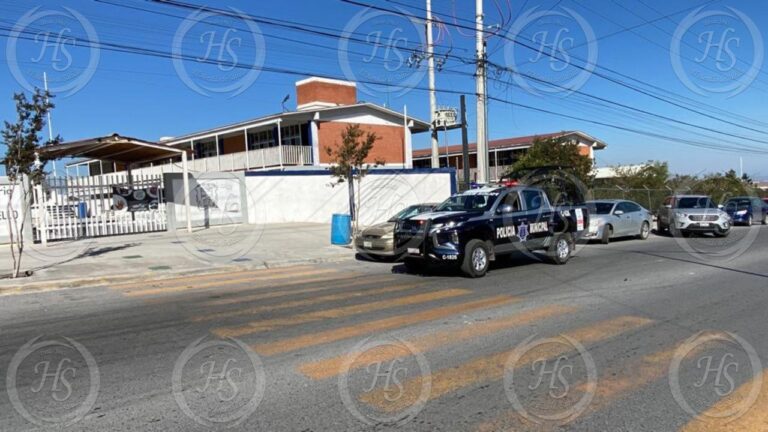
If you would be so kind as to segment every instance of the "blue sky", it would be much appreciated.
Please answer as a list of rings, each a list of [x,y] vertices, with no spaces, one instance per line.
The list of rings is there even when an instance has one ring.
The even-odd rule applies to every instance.
[[[412,17],[424,17],[424,0],[360,0],[398,13],[370,9],[336,0],[234,1],[209,3],[233,11],[229,17],[204,15],[192,9],[137,0],[41,1],[38,9],[27,1],[3,0],[0,33],[5,52],[0,70],[0,119],[13,119],[12,93],[41,84],[43,70],[57,94],[52,128],[67,140],[117,133],[152,140],[279,112],[284,95],[292,95],[286,106],[295,107],[293,84],[307,73],[389,85],[361,84],[358,98],[402,110],[428,121],[429,113],[425,64],[417,55],[423,48],[423,26]],[[765,43],[760,29],[768,28],[768,7],[764,2],[725,0],[638,1],[602,0],[485,0],[486,24],[501,26],[500,35],[488,37],[491,69],[488,88],[491,97],[601,123],[595,124],[494,101],[489,105],[489,134],[492,139],[564,130],[582,130],[608,143],[608,148],[596,155],[600,166],[658,160],[668,160],[675,173],[704,173],[738,168],[741,156],[746,173],[768,180],[768,150],[768,129],[765,100],[768,93],[768,78],[764,66]],[[475,110],[473,70],[474,38],[470,30],[474,14],[474,1],[433,0],[436,16],[445,23],[435,30],[438,58],[445,61],[437,76],[437,89],[467,93],[470,123],[470,140],[474,140]],[[458,93],[438,92],[439,105],[458,106]],[[415,137],[416,148],[428,146],[428,134]],[[255,22],[233,17],[238,13],[262,17]],[[105,47],[97,50],[82,42],[96,39]],[[459,142],[459,132],[448,132],[449,143]],[[140,50],[143,55],[110,50]],[[203,5],[199,0],[185,0],[180,3]]]

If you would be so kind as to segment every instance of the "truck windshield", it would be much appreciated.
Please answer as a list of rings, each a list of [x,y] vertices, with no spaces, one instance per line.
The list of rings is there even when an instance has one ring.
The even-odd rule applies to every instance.
[[[706,197],[685,197],[677,199],[677,203],[676,208],[683,209],[713,209],[717,207],[710,198]]]
[[[487,211],[492,207],[498,194],[473,194],[471,195],[460,195],[452,196],[441,204],[435,211]]]

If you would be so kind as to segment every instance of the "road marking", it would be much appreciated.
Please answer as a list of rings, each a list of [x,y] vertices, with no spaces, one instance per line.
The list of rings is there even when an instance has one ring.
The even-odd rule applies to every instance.
[[[424,283],[416,283],[412,284],[402,284],[379,288],[364,290],[356,290],[349,292],[345,292],[332,294],[305,299],[295,300],[273,305],[263,305],[230,311],[225,311],[192,318],[191,321],[197,322],[228,318],[237,316],[257,314],[263,312],[305,306],[315,305],[332,301],[343,300],[359,297],[376,295],[413,289],[424,285]]]
[[[515,350],[514,349],[471,360],[458,366],[433,372],[431,378],[431,392],[429,400],[433,400],[460,389],[479,384],[502,379],[506,362]],[[631,316],[623,316],[561,334],[586,345],[614,337],[621,334],[650,324],[655,321],[646,318]],[[360,400],[381,411],[396,412],[408,407],[401,406],[400,401],[415,401],[422,389],[422,377],[414,377],[403,382],[401,394],[405,396],[394,402],[387,400],[388,395],[384,389],[377,389],[361,395]],[[521,366],[543,357],[552,358],[570,351],[564,344],[548,344],[545,349],[538,349],[521,357]]]
[[[735,391],[718,402],[696,417],[679,430],[682,432],[763,432],[768,430],[768,369],[764,369],[761,377],[756,377],[738,387]],[[747,400],[750,392],[757,385],[761,386],[758,396],[751,408],[742,416],[735,419],[731,417],[715,418],[719,413],[723,413]]]
[[[599,378],[599,384],[595,390],[594,398],[588,407],[579,417],[584,417],[607,407],[616,402],[620,398],[639,388],[666,377],[669,371],[669,367],[680,344],[684,343],[684,339],[673,347],[646,355],[639,359],[631,361],[618,367],[602,371]],[[509,409],[492,420],[486,421],[480,424],[475,428],[475,432],[512,431],[518,429],[512,425],[522,425],[527,424],[527,420],[521,416],[513,409]],[[588,383],[581,382],[572,387],[578,393],[587,391]],[[696,353],[695,349],[690,354]]]
[[[272,286],[275,290],[270,292],[245,295],[208,301],[203,304],[206,307],[211,307],[250,302],[293,295],[310,293],[334,289],[340,289],[356,287],[384,282],[391,282],[397,280],[385,274],[384,276],[368,277],[360,279],[360,277],[339,279],[337,276],[330,277],[326,277],[304,280],[300,282],[288,284],[282,284],[279,286]],[[339,283],[324,286],[307,288],[296,290],[286,290],[283,288],[292,286],[318,282],[329,282],[334,281]],[[228,289],[227,293],[236,292]],[[351,279],[355,282],[345,282]]]
[[[302,266],[298,267],[290,267],[270,269],[264,269],[248,271],[242,271],[219,273],[190,276],[162,279],[140,283],[132,282],[125,282],[112,285],[108,288],[117,289],[124,289],[152,287],[157,287],[166,284],[173,284],[188,281],[198,282],[211,279],[223,278],[226,279],[234,277],[238,277],[254,275],[262,275],[284,273],[290,271],[294,271],[298,272],[308,270],[314,268],[309,266]]]
[[[260,355],[274,355],[355,337],[371,333],[399,328],[418,323],[430,321],[476,310],[518,302],[521,299],[511,296],[497,296],[453,305],[445,306],[358,324],[340,328],[300,336],[269,343],[255,345],[251,347]]]
[[[458,329],[450,329],[411,340],[411,348],[415,350],[414,354],[426,352],[447,345],[512,328],[561,314],[573,313],[577,308],[556,305],[552,305],[535,309],[527,310],[514,315],[468,325]],[[342,366],[349,356],[355,355],[356,359],[353,367],[393,360],[407,354],[397,347],[389,345],[383,345],[362,353],[351,353],[323,360],[303,364],[298,368],[301,373],[313,379],[326,379],[340,374]]]
[[[300,314],[290,317],[258,321],[254,321],[239,327],[213,329],[212,333],[222,338],[231,337],[237,337],[269,330],[327,319],[340,318],[394,307],[411,305],[470,294],[472,291],[464,289],[449,289],[439,291],[414,295],[410,296],[336,308]]]
[[[330,273],[334,273],[337,271],[328,269],[330,270],[314,270],[296,273],[267,275],[258,277],[239,278],[203,283],[192,282],[184,285],[165,287],[153,288],[149,288],[141,290],[129,291],[123,294],[129,297],[145,296],[186,291],[195,291],[207,288],[239,284],[243,283],[269,281],[294,278],[304,276],[311,276]]]

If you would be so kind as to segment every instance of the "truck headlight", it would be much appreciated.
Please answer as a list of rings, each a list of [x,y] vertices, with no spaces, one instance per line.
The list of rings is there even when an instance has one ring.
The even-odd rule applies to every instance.
[[[675,213],[675,218],[678,219],[683,219],[687,218],[687,214],[683,213]]]
[[[737,215],[742,216],[740,215],[745,215],[747,214],[747,210],[746,209],[744,210],[740,210],[735,213]]]

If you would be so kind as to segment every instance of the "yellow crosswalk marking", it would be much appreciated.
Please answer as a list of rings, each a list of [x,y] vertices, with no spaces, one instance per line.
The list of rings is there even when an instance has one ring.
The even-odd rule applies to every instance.
[[[254,321],[243,326],[230,328],[219,328],[211,331],[219,337],[237,337],[283,327],[307,323],[321,320],[345,317],[394,307],[411,305],[469,294],[471,290],[459,289],[449,289],[445,290],[392,299],[384,300],[368,303],[306,313],[289,317],[258,321]]]
[[[110,288],[122,290],[136,288],[157,287],[165,285],[173,285],[190,281],[197,282],[213,279],[220,279],[241,278],[245,276],[253,276],[283,273],[291,271],[300,272],[313,268],[309,266],[300,266],[298,267],[289,267],[270,269],[263,269],[247,271],[241,271],[225,272],[201,275],[178,277],[163,279],[159,279],[154,281],[135,283],[137,282],[128,282],[111,285]]]
[[[156,288],[151,288],[129,291],[124,294],[129,297],[146,296],[187,291],[195,291],[207,288],[239,284],[253,282],[269,281],[287,279],[291,279],[303,276],[311,276],[332,273],[337,271],[328,269],[329,270],[312,270],[295,273],[280,273],[254,277],[236,278],[232,278],[203,283],[191,282],[183,285],[171,286],[167,286]]]
[[[392,277],[387,275],[381,276],[361,278],[360,277],[339,279],[336,275],[329,277],[322,277],[303,280],[299,282],[287,284],[282,284],[279,286],[269,286],[275,290],[267,292],[234,296],[205,302],[203,306],[211,307],[251,302],[288,296],[311,293],[335,289],[343,289],[394,281]],[[319,282],[336,282],[332,284],[328,284],[295,290],[285,289],[294,286]],[[233,290],[227,290],[227,293],[238,292]]]
[[[421,353],[451,344],[500,331],[550,317],[574,312],[576,308],[556,305],[552,305],[526,311],[510,316],[465,326],[459,329],[450,329],[418,338],[409,342],[417,353]],[[341,368],[347,358],[354,353],[349,353],[349,354],[304,364],[299,367],[300,372],[313,379],[323,379],[335,376],[342,373]],[[391,345],[383,345],[362,353],[355,353],[356,359],[354,366],[359,366],[396,359],[406,354],[403,350]]]
[[[632,391],[666,377],[678,346],[676,345],[670,348],[644,356],[637,360],[630,361],[617,367],[602,372],[595,390],[594,397],[587,410],[582,413],[580,417],[584,417],[607,407],[616,402],[616,400],[627,395]],[[509,425],[525,423],[525,419],[511,408],[494,419],[479,424],[476,428],[476,432],[496,432],[506,430],[510,431],[517,430]],[[578,394],[587,391],[588,384],[583,382],[573,387]],[[689,355],[696,354],[694,349]]]
[[[762,375],[754,378],[738,387],[735,391],[721,400],[681,428],[680,432],[763,432],[768,431],[768,370],[763,370]],[[760,391],[754,403],[748,411],[742,416],[737,418],[729,417],[715,418],[719,413],[723,413],[746,402],[753,387],[760,385]]]
[[[246,315],[251,315],[263,312],[297,307],[314,305],[327,302],[389,293],[407,290],[423,286],[423,282],[418,284],[406,284],[394,285],[386,287],[364,290],[357,290],[320,296],[307,299],[294,300],[283,303],[271,305],[263,305],[230,311],[225,311],[192,318],[193,322],[208,321]]]
[[[513,353],[514,349],[476,359],[455,367],[432,372],[430,401],[462,388],[502,379],[506,362]],[[646,318],[631,316],[624,316],[602,322],[561,334],[586,345],[614,337],[618,335],[650,324],[655,321]],[[383,389],[377,389],[360,396],[360,400],[382,411],[395,412],[407,408],[400,403],[416,400],[422,389],[422,383],[423,377],[415,377],[403,382],[402,397],[394,403],[386,399],[388,395]],[[549,358],[564,354],[569,351],[565,345],[559,344],[550,344],[529,353],[520,359],[520,364],[525,365],[538,358],[545,357]]]
[[[476,310],[509,304],[520,301],[519,298],[503,295],[452,305],[440,307],[363,323],[341,328],[303,335],[270,343],[258,344],[251,347],[258,353],[262,355],[274,355],[346,339],[377,332],[399,328],[418,323],[430,321]]]

